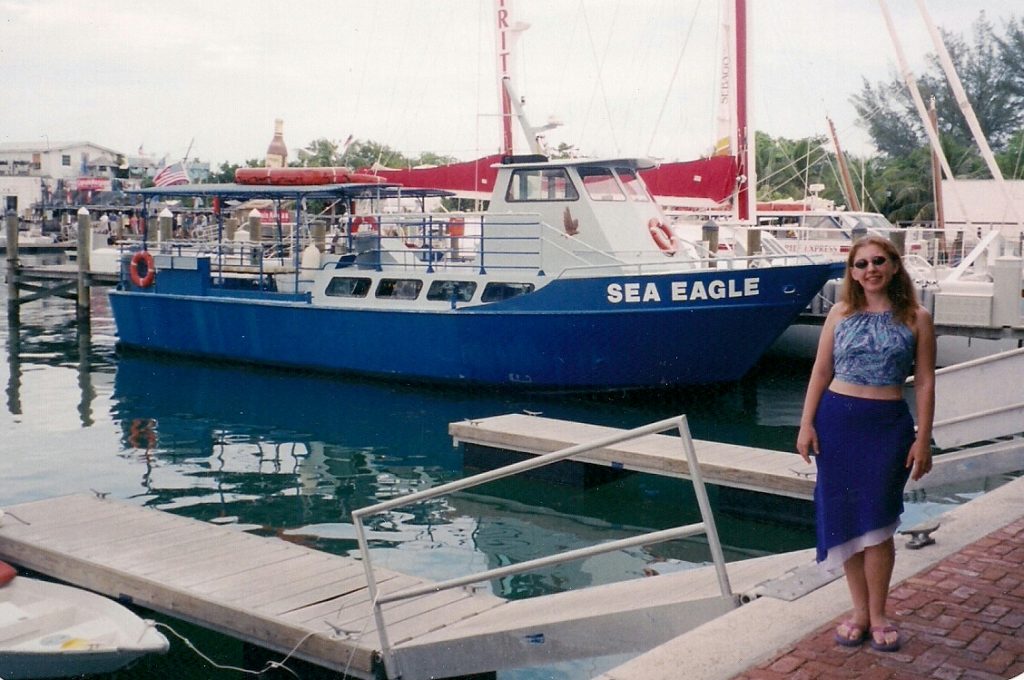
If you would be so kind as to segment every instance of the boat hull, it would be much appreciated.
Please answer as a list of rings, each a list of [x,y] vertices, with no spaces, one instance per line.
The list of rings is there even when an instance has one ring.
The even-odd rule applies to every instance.
[[[555,280],[534,293],[498,303],[444,310],[357,309],[325,307],[302,301],[240,298],[217,292],[193,295],[162,291],[159,284],[150,290],[113,290],[110,301],[121,346],[234,361],[397,378],[408,381],[450,382],[549,389],[598,390],[649,388],[733,381],[742,377],[799,313],[828,277],[827,266],[808,265],[768,269]]]
[[[167,652],[168,640],[152,626],[118,603],[90,592],[64,585],[19,576],[0,590],[0,676],[9,680],[18,679],[78,676],[112,672],[146,654]]]

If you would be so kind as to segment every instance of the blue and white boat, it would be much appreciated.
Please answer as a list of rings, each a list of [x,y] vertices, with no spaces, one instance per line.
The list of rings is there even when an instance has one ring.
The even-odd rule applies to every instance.
[[[300,226],[314,199],[344,203],[343,253],[322,253],[300,228],[291,230],[285,258],[280,244],[226,241],[207,253],[152,242],[123,262],[121,282],[110,296],[120,346],[241,362],[386,377],[408,381],[527,387],[548,390],[620,390],[714,383],[741,379],[832,275],[833,265],[807,256],[699,257],[697,249],[675,238],[637,172],[654,164],[644,159],[553,160],[534,156],[510,158],[499,166],[491,202],[484,213],[395,212],[392,206],[399,196],[422,198],[432,193],[394,186],[357,183],[304,186],[183,185],[142,190],[146,202],[200,196],[220,202],[256,197],[295,201],[294,223]]]

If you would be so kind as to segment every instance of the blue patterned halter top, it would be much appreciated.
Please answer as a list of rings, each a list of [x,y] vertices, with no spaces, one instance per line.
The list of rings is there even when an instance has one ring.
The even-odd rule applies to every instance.
[[[890,311],[882,312],[858,312],[844,318],[835,326],[833,356],[835,378],[851,384],[875,386],[902,385],[911,372],[915,353],[915,339],[911,329],[895,320]]]

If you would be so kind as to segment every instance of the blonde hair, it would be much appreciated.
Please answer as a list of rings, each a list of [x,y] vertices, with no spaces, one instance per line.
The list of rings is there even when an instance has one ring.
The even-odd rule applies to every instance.
[[[886,293],[892,305],[893,318],[907,326],[912,326],[919,304],[911,278],[903,266],[900,254],[892,242],[882,236],[866,236],[855,241],[848,254],[844,278],[842,300],[847,304],[847,315],[865,309],[867,302],[863,287],[852,276],[853,264],[860,249],[868,245],[873,245],[883,250],[887,258],[896,265],[896,270],[887,288]]]

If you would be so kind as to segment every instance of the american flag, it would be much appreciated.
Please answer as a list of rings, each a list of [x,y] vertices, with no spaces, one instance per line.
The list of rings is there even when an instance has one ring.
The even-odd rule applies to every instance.
[[[179,162],[174,164],[166,166],[158,172],[153,181],[155,186],[169,186],[190,183],[190,178],[183,164]]]

